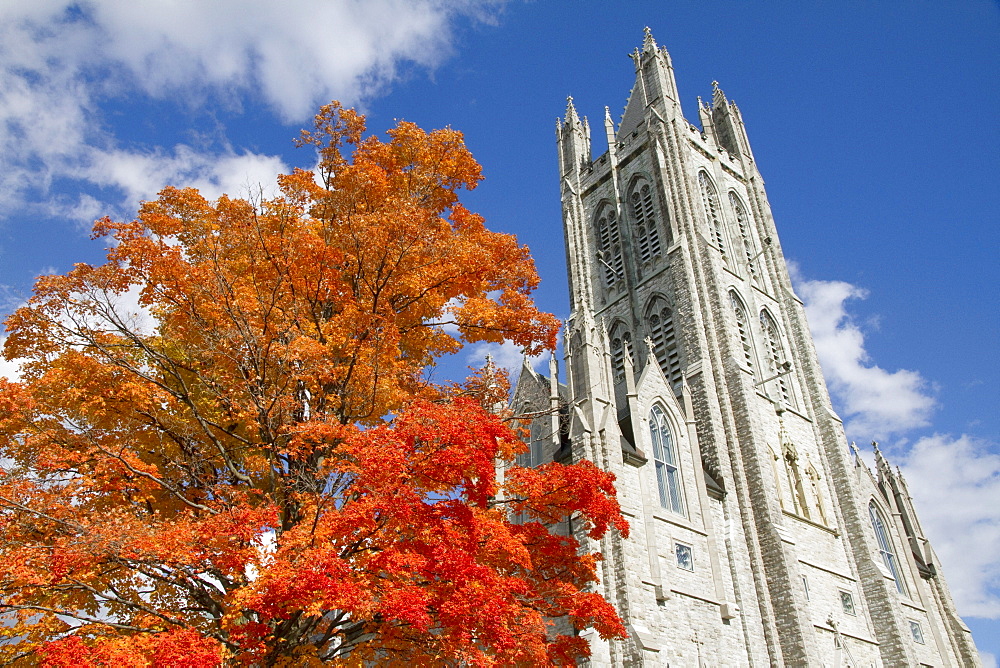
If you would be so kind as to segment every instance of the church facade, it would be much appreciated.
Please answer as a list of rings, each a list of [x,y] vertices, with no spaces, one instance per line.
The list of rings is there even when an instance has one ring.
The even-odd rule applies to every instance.
[[[764,188],[739,110],[715,84],[710,103],[699,101],[699,127],[683,118],[670,57],[647,30],[643,44],[632,53],[636,79],[619,125],[607,113],[602,128],[607,152],[591,157],[591,129],[570,103],[556,130],[572,311],[565,330],[565,386],[558,383],[555,361],[547,378],[525,365],[514,392],[513,409],[537,415],[531,426],[531,446],[522,463],[590,460],[616,475],[620,503],[632,529],[628,539],[612,534],[596,544],[582,536],[586,548],[602,552],[600,591],[616,606],[630,637],[608,642],[592,636],[592,666],[980,666],[971,634],[958,615],[932,549],[922,531],[905,482],[877,450],[873,473],[848,443],[825,386],[801,303],[793,291]]]

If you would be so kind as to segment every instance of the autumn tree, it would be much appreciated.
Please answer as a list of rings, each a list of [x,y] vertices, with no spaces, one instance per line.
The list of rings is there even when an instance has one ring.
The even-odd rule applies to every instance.
[[[212,203],[192,189],[166,188],[130,222],[97,221],[94,237],[111,239],[107,263],[40,278],[29,303],[8,318],[5,357],[21,361],[21,379],[0,384],[0,660],[60,666],[399,664],[535,664],[572,662],[589,650],[575,631],[593,626],[605,638],[625,632],[610,605],[593,592],[597,557],[552,528],[571,518],[578,532],[599,540],[608,530],[628,531],[615,502],[611,477],[587,463],[507,470],[501,486],[495,472],[525,447],[494,409],[504,379],[492,373],[457,388],[433,384],[427,369],[466,342],[509,340],[533,354],[554,347],[557,320],[536,310],[529,296],[538,281],[527,250],[509,236],[488,231],[482,219],[459,204],[457,191],[476,187],[481,171],[455,130],[424,131],[404,121],[388,132],[388,141],[365,136],[363,116],[332,103],[299,142],[318,151],[318,168],[279,177],[279,196],[253,202],[224,196]]]

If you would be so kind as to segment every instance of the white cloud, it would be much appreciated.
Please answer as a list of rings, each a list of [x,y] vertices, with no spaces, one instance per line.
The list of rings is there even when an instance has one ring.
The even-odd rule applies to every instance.
[[[394,79],[401,60],[431,68],[450,52],[451,20],[456,13],[469,13],[488,3],[442,2],[431,0],[344,0],[337,2],[290,0],[283,2],[233,0],[177,0],[170,3],[84,2],[96,33],[106,40],[105,58],[126,67],[148,94],[159,97],[175,90],[188,88],[192,80],[213,87],[259,88],[266,100],[289,120],[306,118],[317,104],[336,96],[357,102]]]
[[[865,348],[864,334],[848,313],[845,305],[849,299],[865,299],[867,291],[842,281],[804,280],[793,270],[796,289],[803,300],[818,355],[829,387],[842,411],[848,435],[858,440],[879,439],[927,425],[936,404],[929,384],[919,372],[910,370],[887,371],[872,362]]]
[[[91,216],[95,208],[92,196],[69,202],[51,199],[50,188],[62,178],[118,189],[122,196],[115,203],[128,211],[139,199],[152,198],[163,185],[209,185],[213,194],[225,190],[238,195],[235,186],[269,184],[284,167],[277,158],[238,152],[228,147],[204,153],[183,144],[171,150],[124,148],[106,128],[101,106],[105,101],[139,93],[196,107],[199,100],[211,99],[235,107],[244,92],[262,100],[288,121],[305,121],[320,103],[336,97],[347,103],[360,103],[394,81],[403,62],[431,68],[449,54],[454,20],[461,15],[485,19],[498,2],[465,0],[291,0],[279,3],[262,0],[176,0],[167,4],[106,1],[37,0],[0,3],[0,195],[8,209],[48,199],[43,209],[69,216]]]
[[[125,194],[126,204],[132,210],[140,200],[151,198],[167,184],[197,187],[207,199],[214,199],[225,193],[237,197],[243,197],[262,186],[265,196],[274,196],[275,175],[289,170],[280,158],[249,153],[237,154],[231,151],[216,155],[199,153],[187,146],[177,145],[171,153],[161,151],[142,153],[119,150],[95,153],[91,168],[86,173],[88,180],[98,185],[118,187]]]
[[[962,615],[1000,619],[1000,470],[1000,456],[997,445],[964,435],[958,438],[935,434],[917,440],[902,457],[897,457],[911,494],[914,498],[922,526],[940,559],[958,610]]]
[[[991,653],[980,650],[979,652],[980,658],[984,668],[997,668],[998,665],[996,657]]]
[[[520,347],[510,341],[506,341],[501,344],[495,343],[480,343],[468,348],[466,357],[469,364],[476,367],[482,366],[487,355],[492,356],[494,362],[497,366],[506,370],[512,382],[516,380],[523,362],[523,353]],[[540,371],[547,362],[548,356],[529,357],[529,362],[535,371]]]
[[[9,361],[2,356],[2,350],[7,337],[5,336],[0,336],[0,377],[5,377],[9,380],[15,381],[20,380],[19,365],[18,361]]]
[[[970,437],[933,434],[908,445],[905,441],[889,448],[893,460],[900,465],[916,504],[921,525],[940,559],[959,613],[968,616],[1000,619],[1000,485],[1000,445]],[[868,292],[844,281],[805,280],[792,265],[792,275],[799,295],[803,298],[818,355],[831,393],[842,411],[848,436],[858,440],[883,439],[926,427],[936,404],[927,381],[918,371],[909,370],[888,371],[873,363],[865,348],[864,334],[846,310],[849,299],[864,299]]]

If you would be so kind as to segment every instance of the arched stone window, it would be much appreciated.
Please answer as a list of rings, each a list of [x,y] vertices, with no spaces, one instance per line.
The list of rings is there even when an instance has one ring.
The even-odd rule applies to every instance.
[[[765,309],[760,312],[760,321],[766,348],[764,355],[767,362],[767,377],[776,375],[783,370],[779,366],[786,360],[779,331],[773,318]],[[782,400],[792,406],[792,395],[785,375],[776,377]]]
[[[728,264],[729,260],[727,243],[722,220],[717,190],[711,180],[705,172],[701,171],[698,175],[699,184],[705,210],[709,218],[709,226],[713,241],[720,252],[724,263]]]
[[[660,503],[663,507],[679,514],[685,514],[677,456],[671,433],[665,413],[658,405],[654,405],[649,414],[650,434]]]
[[[666,301],[661,298],[656,297],[647,309],[647,323],[654,354],[666,379],[672,384],[681,381],[681,363],[672,311]]]
[[[612,363],[613,379],[616,384],[625,381],[625,367],[624,360],[627,347],[631,355],[632,349],[632,333],[626,329],[624,323],[618,322],[613,327],[610,335],[611,359]]]
[[[544,454],[544,447],[546,439],[546,432],[550,430],[543,419],[536,419],[531,422],[527,439],[529,447],[527,451],[517,455],[516,461],[519,466],[526,467],[535,467],[543,464]]]
[[[604,279],[605,286],[611,287],[622,280],[624,266],[619,223],[615,209],[609,205],[605,205],[601,210],[597,218],[596,226],[598,251],[597,253],[599,270]]]
[[[730,291],[730,300],[735,316],[737,324],[737,332],[744,357],[744,362],[756,378],[757,372],[755,361],[755,355],[747,311],[741,299],[735,291]]]
[[[629,198],[632,212],[635,222],[637,248],[641,262],[646,263],[661,253],[661,246],[653,199],[653,193],[648,183],[644,183],[636,186]]]
[[[747,270],[753,283],[759,284],[759,276],[755,265],[756,247],[753,241],[749,218],[746,209],[734,193],[730,191],[729,196],[730,203],[735,215],[746,261]]]
[[[886,567],[895,580],[897,590],[902,594],[906,595],[906,588],[897,565],[896,558],[883,514],[874,501],[869,504],[870,517],[879,548],[880,555]]]

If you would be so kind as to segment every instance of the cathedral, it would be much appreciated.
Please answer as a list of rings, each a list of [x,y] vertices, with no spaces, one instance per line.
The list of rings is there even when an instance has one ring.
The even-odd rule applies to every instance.
[[[607,641],[591,636],[592,666],[979,666],[971,634],[958,615],[935,554],[921,528],[905,481],[876,448],[874,472],[847,442],[841,420],[833,410],[799,298],[794,293],[762,181],[739,109],[714,82],[711,102],[698,101],[698,125],[683,118],[670,57],[647,30],[641,47],[634,50],[635,82],[618,125],[606,109],[599,157],[591,157],[591,128],[570,103],[556,130],[571,309],[565,332],[565,385],[553,359],[547,378],[524,365],[512,399],[514,411],[535,415],[522,465],[588,459],[616,475],[619,500],[632,531],[627,539],[613,534],[596,543],[580,535],[587,550],[602,552],[600,592],[615,606],[628,631],[628,639]]]

